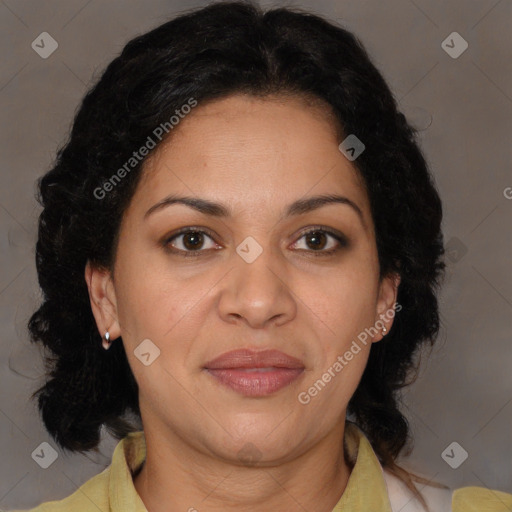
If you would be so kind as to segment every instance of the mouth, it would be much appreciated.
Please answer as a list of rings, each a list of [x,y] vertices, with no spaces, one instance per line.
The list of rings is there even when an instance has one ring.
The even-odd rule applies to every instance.
[[[273,394],[297,380],[303,373],[305,368],[303,363],[298,359],[277,350],[268,350],[257,352],[245,349],[225,353],[205,365],[204,369],[220,384],[242,395],[252,397],[261,397]]]
[[[245,396],[258,397],[266,396],[275,393],[293,382],[302,374],[304,369],[290,368],[243,368],[221,369],[207,369],[208,374],[212,376],[223,385]]]

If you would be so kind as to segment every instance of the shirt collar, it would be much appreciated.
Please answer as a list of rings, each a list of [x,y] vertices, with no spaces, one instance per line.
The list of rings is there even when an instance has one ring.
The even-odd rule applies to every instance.
[[[142,500],[138,494],[133,483],[133,474],[140,466],[144,462],[146,455],[146,445],[144,431],[140,430],[135,432],[130,433],[117,444],[112,457],[109,486],[109,494],[110,512],[148,512]]]
[[[392,512],[382,467],[369,441],[359,427],[354,423],[346,420],[345,427],[344,445],[348,458],[355,463],[353,467],[345,490],[332,512],[340,512],[344,511],[359,512],[375,511],[382,512]]]
[[[354,464],[345,490],[332,512],[365,512],[369,510],[381,512],[392,512],[382,468],[369,441],[359,427],[354,423],[347,420],[345,426],[344,446],[348,457]],[[144,432],[140,430],[129,434],[118,443],[113,453],[110,473],[109,490],[110,512],[147,512],[145,506],[137,492],[133,483],[133,475],[145,460],[146,454],[146,446]]]

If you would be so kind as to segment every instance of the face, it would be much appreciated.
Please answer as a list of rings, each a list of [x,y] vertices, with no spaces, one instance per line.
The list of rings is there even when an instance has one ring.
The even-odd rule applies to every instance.
[[[93,310],[101,335],[108,329],[112,340],[120,336],[137,383],[144,428],[163,433],[203,453],[236,462],[250,442],[256,448],[260,462],[292,460],[344,425],[347,405],[360,380],[373,342],[381,340],[382,324],[391,329],[392,319],[387,313],[395,304],[398,281],[389,277],[380,281],[374,229],[368,197],[355,168],[340,151],[335,129],[327,116],[300,98],[268,98],[264,100],[240,95],[197,106],[175,129],[174,135],[147,160],[143,176],[122,221],[113,279],[110,274],[87,265],[86,276]],[[215,371],[205,368],[212,359],[236,349],[279,350],[299,361],[299,369]],[[203,211],[178,202],[156,206],[169,195],[193,197],[221,205],[227,215]],[[342,196],[341,202],[331,202],[287,211],[293,203],[324,195]],[[147,353],[145,365],[136,354]]]

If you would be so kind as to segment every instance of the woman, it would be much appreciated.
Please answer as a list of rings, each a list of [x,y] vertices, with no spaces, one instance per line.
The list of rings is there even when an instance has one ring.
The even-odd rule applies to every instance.
[[[82,452],[97,448],[103,424],[119,440],[110,466],[66,499],[42,504],[33,511],[229,511],[305,510],[323,512],[450,510],[458,512],[511,510],[512,495],[476,487],[453,489],[408,473],[394,462],[409,440],[408,423],[398,408],[398,391],[407,384],[420,348],[435,341],[439,326],[437,292],[444,270],[440,199],[412,129],[398,109],[389,88],[357,39],[350,33],[314,15],[282,8],[264,12],[249,3],[218,3],[181,16],[129,42],[85,98],[76,117],[69,141],[58,153],[54,168],[40,180],[41,212],[36,264],[45,300],[28,324],[33,338],[53,351],[49,381],[35,393],[45,426],[62,449]]]

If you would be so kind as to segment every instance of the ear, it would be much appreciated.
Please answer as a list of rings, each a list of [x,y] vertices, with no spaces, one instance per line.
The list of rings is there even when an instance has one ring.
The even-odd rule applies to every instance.
[[[121,335],[117,312],[117,302],[112,279],[109,271],[95,267],[88,260],[85,269],[85,278],[88,288],[91,307],[101,338],[108,330],[110,335],[110,339],[114,340]]]
[[[395,311],[400,311],[401,306],[399,305],[395,308],[399,285],[401,280],[400,275],[396,273],[391,273],[384,277],[379,284],[379,292],[376,306],[375,327],[379,330],[373,338],[372,342],[378,342],[390,331],[394,320]],[[382,332],[385,326],[386,333]]]

